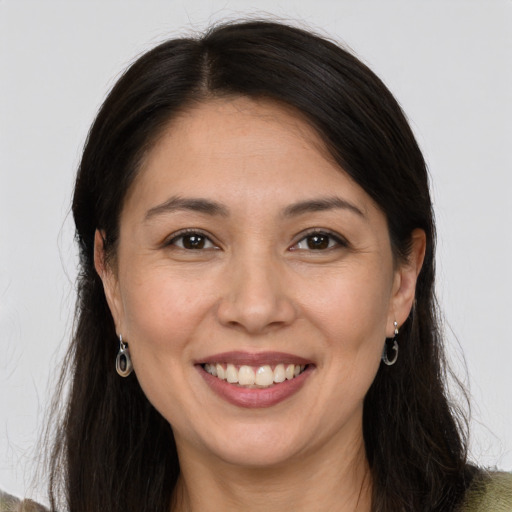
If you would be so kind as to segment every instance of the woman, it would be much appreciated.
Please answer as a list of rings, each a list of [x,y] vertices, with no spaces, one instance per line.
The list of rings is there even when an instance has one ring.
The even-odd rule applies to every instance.
[[[505,493],[511,482],[506,476],[489,477],[467,463],[463,419],[448,402],[444,382],[444,363],[433,292],[435,235],[425,162],[399,106],[379,79],[353,56],[324,39],[288,26],[260,21],[219,26],[200,38],[170,40],[138,59],[112,89],[90,131],[77,178],[73,206],[81,259],[75,335],[67,364],[72,388],[56,435],[51,468],[52,508],[62,495],[69,511],[112,511],[281,510],[435,511],[466,510],[498,500],[491,510],[507,507]]]

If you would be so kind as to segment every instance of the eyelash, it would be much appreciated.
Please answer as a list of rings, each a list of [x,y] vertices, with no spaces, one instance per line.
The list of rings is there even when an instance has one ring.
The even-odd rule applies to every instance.
[[[164,246],[175,246],[183,250],[205,250],[218,249],[218,247],[212,240],[210,236],[199,230],[195,229],[186,229],[174,234],[169,240],[165,242]],[[202,238],[206,244],[211,244],[211,247],[201,247],[192,249],[192,248],[183,247],[183,239],[188,236],[191,237],[196,236]],[[180,239],[182,240],[182,244],[181,246],[176,243]]]
[[[314,228],[303,234],[301,238],[290,247],[289,251],[305,250],[322,252],[328,250],[334,249],[337,247],[348,247],[348,243],[344,238],[337,234],[324,230]],[[212,240],[210,236],[199,230],[193,229],[186,229],[174,234],[165,244],[165,246],[175,246],[181,249],[189,251],[198,250],[206,250],[217,249],[219,248]],[[327,247],[307,248],[301,248],[297,246],[313,237],[327,237]],[[183,245],[183,239],[188,236],[191,237],[196,236],[202,239],[205,244],[210,244],[210,247],[204,247],[188,248]],[[178,239],[182,241],[181,246],[177,244]]]
[[[340,247],[348,247],[349,245],[347,241],[342,237],[338,234],[328,231],[316,228],[314,228],[303,234],[301,238],[289,249],[293,251],[298,250],[307,250],[317,252],[321,252],[334,249]],[[299,248],[298,245],[302,242],[306,241],[310,238],[315,237],[328,237],[328,246],[324,248]]]

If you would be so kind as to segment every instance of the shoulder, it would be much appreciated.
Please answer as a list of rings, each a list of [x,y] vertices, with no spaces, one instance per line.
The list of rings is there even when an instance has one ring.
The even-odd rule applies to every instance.
[[[466,493],[460,512],[512,512],[512,473],[498,472],[486,472],[481,475],[477,475],[474,479]]]
[[[39,504],[31,500],[23,500],[21,501],[13,496],[3,492],[0,489],[0,512],[48,512],[46,508]]]

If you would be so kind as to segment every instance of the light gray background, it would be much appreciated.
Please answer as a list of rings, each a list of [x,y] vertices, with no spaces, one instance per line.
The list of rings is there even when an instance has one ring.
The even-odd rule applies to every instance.
[[[303,23],[346,43],[381,76],[404,107],[430,166],[439,233],[438,291],[446,318],[447,338],[454,364],[464,379],[462,353],[466,358],[473,401],[472,456],[481,463],[512,470],[512,346],[510,338],[512,225],[511,187],[512,51],[512,4],[510,0],[365,1],[361,0],[243,1],[190,0],[186,1],[52,1],[0,0],[0,487],[17,494],[41,493],[29,487],[39,451],[35,445],[52,383],[71,328],[76,260],[69,209],[73,178],[87,130],[100,103],[120,72],[134,57],[167,37],[200,29],[213,21],[253,15],[268,16]]]

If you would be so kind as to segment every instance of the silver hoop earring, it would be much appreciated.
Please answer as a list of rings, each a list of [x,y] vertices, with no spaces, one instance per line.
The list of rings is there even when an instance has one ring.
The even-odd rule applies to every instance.
[[[120,344],[118,353],[116,357],[116,370],[118,374],[122,377],[127,377],[133,372],[133,368],[128,347],[128,345],[123,341],[121,333],[119,336],[119,344]]]
[[[398,358],[399,346],[396,338],[399,332],[398,329],[398,325],[396,321],[394,323],[394,337],[386,340],[382,355],[382,360],[386,365],[391,366],[395,364]],[[393,351],[393,356],[392,354],[391,360],[388,356],[388,352]]]

